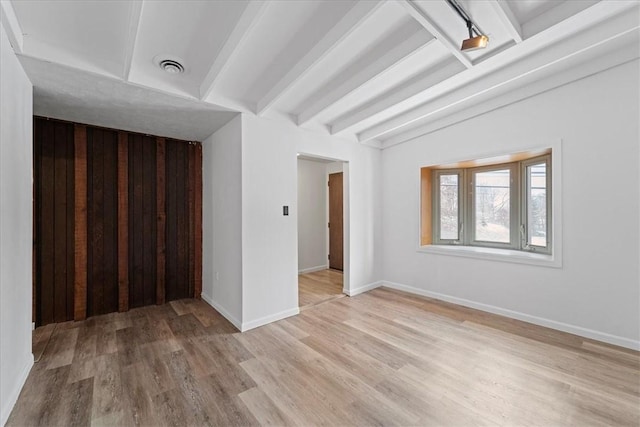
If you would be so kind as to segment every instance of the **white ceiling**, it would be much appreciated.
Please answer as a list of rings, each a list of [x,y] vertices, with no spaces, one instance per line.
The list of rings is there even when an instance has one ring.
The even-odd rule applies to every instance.
[[[490,40],[488,48],[470,53],[459,51],[461,40],[467,37],[465,25],[445,0],[418,0],[374,1],[368,0],[174,1],[63,1],[2,0],[2,22],[34,85],[35,114],[200,141],[226,123],[237,111],[256,114],[384,148],[480,113],[482,108],[493,108],[638,57],[640,1],[550,0],[458,0]],[[161,71],[154,61],[164,56],[181,60],[187,71],[176,76]]]

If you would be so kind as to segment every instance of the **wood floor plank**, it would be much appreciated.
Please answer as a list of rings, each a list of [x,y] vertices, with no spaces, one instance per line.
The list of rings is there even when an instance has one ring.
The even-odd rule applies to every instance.
[[[259,387],[254,387],[239,394],[240,399],[242,400],[254,417],[259,420],[261,425],[270,426],[294,426],[295,422],[292,420],[282,411],[275,405],[268,395],[263,392]]]
[[[327,269],[325,270],[302,274],[298,275],[298,284],[299,306],[301,310],[325,302],[344,296],[343,291],[343,273],[339,271]]]
[[[69,329],[57,328],[54,332],[51,340],[46,350],[47,369],[54,369],[62,366],[66,366],[72,363],[74,356],[76,343],[78,335],[78,329],[76,328]]]
[[[310,306],[299,315],[241,333],[203,301],[190,299],[63,323],[34,333],[34,347],[41,351],[6,426],[93,425],[97,426],[296,425],[506,425],[590,426],[605,425],[640,426],[640,353],[463,307],[387,289],[377,289],[355,297],[335,299]]]

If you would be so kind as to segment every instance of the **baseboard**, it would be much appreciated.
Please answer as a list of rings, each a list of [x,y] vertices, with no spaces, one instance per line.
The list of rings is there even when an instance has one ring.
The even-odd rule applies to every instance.
[[[2,403],[2,406],[0,416],[0,426],[4,426],[6,423],[25,383],[30,371],[34,364],[34,359],[32,354],[28,357],[16,384],[16,385],[10,393]]]
[[[250,321],[242,324],[242,328],[240,329],[242,332],[262,326],[266,324],[270,323],[292,316],[299,314],[300,311],[298,307],[296,307],[291,309]]]
[[[325,264],[326,265],[321,265],[309,268],[299,270],[298,273],[298,274],[302,274],[314,272],[328,269],[330,267],[329,266]]]
[[[345,294],[351,297],[355,296],[362,293],[369,291],[378,287],[382,286],[385,282],[379,281],[378,282],[374,282],[351,290],[345,288],[343,291]]]
[[[384,280],[382,286],[414,294],[428,297],[479,310],[519,320],[541,326],[561,331],[630,349],[640,351],[640,341],[630,339],[598,331],[560,322],[490,305],[426,290]]]
[[[233,316],[223,307],[217,303],[209,296],[202,292],[201,297],[202,299],[217,311],[224,317],[234,326],[239,330],[241,330],[241,322]]]

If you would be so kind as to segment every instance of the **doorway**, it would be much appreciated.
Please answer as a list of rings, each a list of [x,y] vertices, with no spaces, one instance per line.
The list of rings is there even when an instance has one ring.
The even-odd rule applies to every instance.
[[[344,296],[345,282],[345,272],[348,268],[348,263],[345,263],[345,241],[344,237],[346,204],[345,195],[344,162],[335,160],[302,155],[298,157],[298,201],[297,205],[298,219],[298,297],[300,311]]]

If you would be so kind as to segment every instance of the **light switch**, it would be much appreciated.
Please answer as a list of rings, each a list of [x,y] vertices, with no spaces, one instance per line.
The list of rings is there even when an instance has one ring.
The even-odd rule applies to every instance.
[[[288,216],[289,214],[289,207],[287,206],[283,206],[283,216]]]

